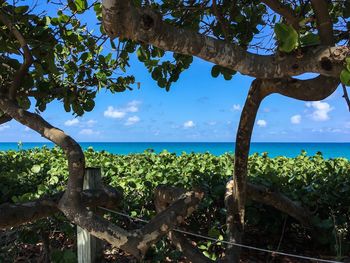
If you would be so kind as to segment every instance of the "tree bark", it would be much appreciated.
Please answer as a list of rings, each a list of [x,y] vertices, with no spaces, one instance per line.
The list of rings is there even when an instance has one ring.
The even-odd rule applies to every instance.
[[[41,219],[52,215],[59,212],[58,203],[64,193],[60,192],[51,197],[46,197],[36,200],[24,203],[12,204],[7,203],[0,205],[0,229],[4,229],[14,227]],[[86,190],[82,192],[82,203],[84,207],[93,207],[100,206],[112,209],[118,207],[122,199],[122,193],[112,189],[107,190]]]
[[[225,203],[227,211],[227,231],[228,241],[232,243],[241,243],[244,229],[245,208],[246,194],[246,183],[248,158],[250,146],[250,142],[255,120],[261,101],[268,95],[272,93],[272,90],[267,87],[263,86],[261,80],[255,79],[252,84],[242,111],[236,138],[234,166],[234,180],[229,181],[226,186]],[[240,255],[240,248],[233,245],[228,245],[226,252],[225,259],[226,262],[238,263]]]
[[[178,250],[182,252],[189,262],[196,263],[206,263],[213,262],[212,260],[203,255],[203,253],[195,246],[182,234],[175,231],[169,231],[167,235],[169,240]],[[155,201],[154,199],[156,209],[158,213],[166,209],[168,206],[170,204],[180,197],[185,191],[184,189],[175,187],[163,186],[158,186],[155,191]]]
[[[265,97],[273,93],[278,93],[285,96],[301,100],[320,100],[326,98],[335,91],[339,83],[338,79],[320,76],[313,79],[305,80],[299,80],[290,78],[282,79],[276,79],[254,80],[249,91],[241,116],[236,138],[236,143],[234,169],[234,180],[228,182],[226,188],[225,203],[227,211],[227,232],[229,241],[235,243],[241,243],[244,229],[244,211],[246,196],[246,186],[247,168],[250,145],[251,137],[257,112],[262,101]],[[239,262],[240,248],[233,246],[228,246],[226,257],[227,262]],[[289,209],[297,209],[290,204]],[[285,209],[285,207],[279,206],[279,209]]]
[[[282,53],[274,55],[259,55],[248,52],[242,48],[235,44],[223,41],[195,32],[195,31],[176,27],[164,22],[160,14],[151,9],[147,8],[140,9],[132,5],[130,0],[103,0],[103,25],[108,35],[112,38],[119,37],[120,39],[127,38],[141,43],[150,44],[167,51],[171,51],[182,54],[195,56],[222,66],[256,78],[279,78],[298,75],[309,72],[318,73],[327,76],[332,76],[338,78],[343,67],[343,62],[350,53],[350,48],[346,46],[333,47],[325,45],[311,48],[300,56]]]

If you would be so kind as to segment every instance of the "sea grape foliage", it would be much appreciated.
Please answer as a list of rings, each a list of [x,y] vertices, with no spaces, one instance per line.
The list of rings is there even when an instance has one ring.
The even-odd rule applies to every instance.
[[[273,93],[305,101],[316,101],[326,98],[336,90],[339,84],[343,84],[345,101],[350,103],[345,86],[350,84],[349,51],[350,1],[304,0],[190,0],[186,1],[124,0],[103,0],[102,3],[84,0],[61,2],[48,0],[45,6],[33,4],[29,6],[20,1],[8,1],[0,0],[0,124],[14,119],[34,130],[63,149],[67,157],[69,175],[66,189],[56,207],[72,222],[86,229],[95,235],[139,258],[143,256],[150,247],[193,212],[203,197],[203,193],[198,189],[187,193],[163,188],[155,191],[166,199],[158,200],[157,212],[150,224],[136,232],[126,230],[99,216],[89,213],[86,207],[88,200],[81,189],[86,165],[83,151],[75,140],[43,119],[40,114],[51,101],[58,100],[66,111],[78,116],[94,109],[96,94],[106,89],[111,94],[142,87],[135,76],[128,74],[130,56],[135,53],[139,60],[143,63],[158,86],[169,91],[171,86],[191,64],[194,56],[214,64],[211,71],[213,77],[223,76],[228,82],[237,72],[254,77],[241,117],[237,133],[235,155],[232,172],[233,178],[226,183],[224,198],[226,207],[226,236],[230,242],[241,242],[244,230],[246,196],[263,194],[260,186],[247,184],[247,169],[250,140],[259,106],[263,99]],[[266,192],[264,201],[307,224],[302,215],[303,208],[286,197]],[[220,261],[239,262],[240,251],[237,247],[228,246]],[[186,239],[177,237],[187,249],[182,252],[191,259],[195,253]],[[294,77],[306,73],[316,73],[318,77],[302,80]],[[108,196],[109,190],[104,193]]]

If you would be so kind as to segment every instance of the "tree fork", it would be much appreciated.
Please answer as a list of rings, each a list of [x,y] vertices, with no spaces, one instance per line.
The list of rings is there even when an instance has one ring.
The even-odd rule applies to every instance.
[[[168,231],[167,237],[170,241],[178,250],[182,252],[187,259],[191,262],[196,263],[208,263],[213,262],[212,260],[203,255],[203,253],[188,240],[183,234],[173,231]],[[184,189],[175,187],[165,186],[161,185],[156,188],[155,193],[155,201],[154,199],[156,209],[158,213],[164,210],[175,200],[181,196],[185,191]]]
[[[31,222],[47,217],[59,212],[58,203],[65,192],[61,192],[49,197],[45,197],[25,203],[12,204],[6,203],[0,205],[0,229],[5,229],[10,227],[14,227]],[[123,197],[122,193],[112,188],[108,189],[98,190],[84,190],[82,193],[82,203],[84,207],[95,207],[100,206],[112,209],[119,206]]]

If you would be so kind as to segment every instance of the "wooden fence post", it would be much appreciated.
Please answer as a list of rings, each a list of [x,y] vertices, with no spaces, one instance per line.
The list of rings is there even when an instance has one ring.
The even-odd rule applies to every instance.
[[[92,263],[103,262],[103,241],[89,234],[89,232],[83,229],[78,226],[77,229],[77,245],[78,263]],[[101,168],[86,168],[84,179],[83,189],[102,189],[101,174]]]

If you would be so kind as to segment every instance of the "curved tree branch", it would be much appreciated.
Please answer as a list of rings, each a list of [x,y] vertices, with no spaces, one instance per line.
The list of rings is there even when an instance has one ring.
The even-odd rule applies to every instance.
[[[0,229],[8,228],[35,221],[52,215],[59,212],[58,205],[59,200],[63,197],[63,191],[50,197],[44,197],[30,202],[15,204],[9,204],[7,203],[0,205]],[[112,209],[118,207],[122,199],[122,194],[114,189],[109,189],[108,191],[104,190],[84,190],[82,193],[82,203],[84,207],[95,207],[100,206]]]
[[[261,101],[268,95],[272,93],[272,91],[263,86],[261,80],[256,79],[253,82],[250,89],[244,106],[241,115],[236,137],[234,168],[234,180],[229,181],[226,186],[225,203],[227,211],[227,217],[226,221],[228,241],[232,243],[241,243],[244,229],[245,206],[246,194],[246,183],[248,159],[250,146],[250,142],[255,120]],[[232,245],[228,245],[225,255],[225,262],[229,262],[238,263],[240,255],[240,248]]]
[[[9,96],[12,100],[16,98],[16,93],[21,83],[21,82],[27,73],[29,68],[33,62],[34,61],[26,40],[16,27],[17,26],[13,25],[8,17],[4,12],[0,11],[0,21],[5,25],[6,25],[15,37],[19,43],[23,51],[23,56],[24,60],[17,72],[15,73],[11,86],[9,90]]]
[[[277,93],[295,99],[311,101],[324,99],[334,92],[338,86],[339,82],[337,79],[320,76],[313,79],[305,80],[299,80],[290,78],[284,79],[276,79],[254,80],[249,91],[241,116],[236,138],[236,142],[234,168],[234,180],[229,181],[226,187],[225,204],[227,211],[227,233],[230,242],[241,242],[244,226],[244,216],[247,185],[246,181],[248,160],[251,137],[257,112],[262,101],[265,97],[273,93]],[[239,262],[239,258],[240,252],[239,248],[232,246],[228,246],[226,257],[227,262]]]
[[[163,21],[160,14],[150,9],[146,8],[140,9],[133,6],[130,0],[103,0],[103,21],[104,27],[108,35],[112,38],[118,37],[131,39],[139,42],[153,45],[164,50],[171,51],[183,54],[196,56],[205,60],[250,76],[260,78],[276,78],[299,75],[303,73],[310,72],[318,73],[327,76],[339,77],[341,71],[343,67],[343,62],[350,52],[350,47],[335,47],[321,46],[317,48],[314,47],[300,56],[284,54],[270,55],[259,55],[248,52],[237,45],[203,35],[191,30],[181,28],[177,28]]]
[[[311,213],[305,208],[300,206],[282,194],[276,191],[272,191],[265,187],[252,184],[248,182],[247,187],[247,198],[251,199],[251,200],[271,206],[289,215],[294,218],[307,227],[311,226]]]
[[[292,25],[295,29],[298,29],[299,27],[299,22],[300,18],[294,15],[295,12],[288,6],[281,3],[280,0],[261,0],[261,1],[274,11],[279,14],[287,20],[288,24]]]

